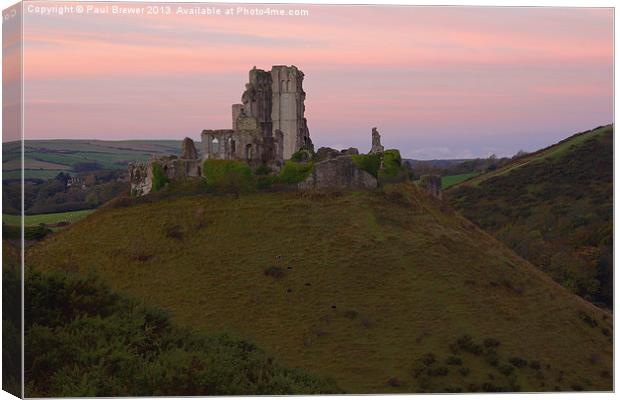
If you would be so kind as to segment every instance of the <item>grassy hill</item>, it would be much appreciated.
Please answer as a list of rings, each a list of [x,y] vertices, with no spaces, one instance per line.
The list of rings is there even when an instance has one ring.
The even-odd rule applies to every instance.
[[[92,140],[62,140],[26,140],[24,146],[25,179],[48,179],[54,177],[60,172],[73,172],[79,170],[81,166],[93,166],[97,165],[103,169],[123,169],[127,167],[127,163],[133,161],[147,161],[152,154],[180,154],[181,140],[138,140],[116,141]],[[20,142],[3,143],[3,179],[19,178],[21,163]]]
[[[489,232],[575,293],[609,307],[613,305],[613,274],[612,259],[613,227],[613,126],[610,125],[574,135],[555,145],[518,159],[495,171],[476,176],[449,189],[446,193],[447,200],[465,216]]]
[[[107,207],[30,247],[26,256],[28,268],[82,274],[94,271],[115,290],[169,311],[173,322],[207,334],[226,332],[255,343],[287,366],[334,378],[338,386],[351,393],[493,391],[612,390],[611,315],[567,291],[490,236],[407,183],[370,192],[338,194],[262,193],[232,197],[207,195],[141,202],[124,208]]]

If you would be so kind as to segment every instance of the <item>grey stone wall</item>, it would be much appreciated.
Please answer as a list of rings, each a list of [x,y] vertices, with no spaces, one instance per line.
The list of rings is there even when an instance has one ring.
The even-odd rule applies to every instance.
[[[373,189],[377,187],[377,179],[369,173],[358,168],[353,162],[351,156],[346,155],[335,158],[319,162],[315,164],[311,175],[304,181],[298,184],[298,188],[304,190],[318,190],[333,189],[337,190],[346,189]]]

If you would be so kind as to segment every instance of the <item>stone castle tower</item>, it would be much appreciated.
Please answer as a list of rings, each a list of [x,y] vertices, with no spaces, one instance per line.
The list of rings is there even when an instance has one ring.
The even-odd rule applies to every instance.
[[[293,153],[303,147],[310,147],[311,143],[306,118],[304,117],[305,107],[304,103],[306,94],[303,89],[303,82],[304,74],[294,66],[273,66],[271,71],[272,85],[272,102],[271,117],[274,131],[279,130],[283,133],[284,139],[284,159],[290,158]]]
[[[232,111],[233,129],[240,129],[237,125],[240,116],[256,118],[265,137],[277,136],[281,134],[283,138],[283,158],[288,159],[298,150],[303,147],[311,148],[312,146],[305,116],[305,93],[303,89],[303,83],[304,73],[294,66],[273,66],[270,72],[254,68],[249,73],[249,81],[242,96],[242,104],[233,104]]]

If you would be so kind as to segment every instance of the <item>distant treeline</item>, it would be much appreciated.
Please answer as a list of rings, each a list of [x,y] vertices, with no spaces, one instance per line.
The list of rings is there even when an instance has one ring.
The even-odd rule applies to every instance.
[[[82,210],[95,208],[117,196],[129,192],[128,183],[124,181],[125,170],[98,170],[72,175],[61,172],[55,178],[47,180],[29,180],[24,185],[24,210],[26,214],[40,214]],[[3,209],[6,214],[20,214],[21,192],[21,183],[17,181],[5,181],[3,192]],[[77,178],[79,183],[71,185],[69,184],[71,177]],[[79,168],[94,168],[96,165],[85,165]]]
[[[487,158],[482,158],[459,160],[430,160],[426,161],[420,160],[403,160],[413,172],[414,177],[418,178],[423,175],[439,175],[444,176],[468,174],[469,173],[482,173],[496,170],[516,159],[527,154],[523,151],[519,151],[515,156],[499,158],[493,155]]]

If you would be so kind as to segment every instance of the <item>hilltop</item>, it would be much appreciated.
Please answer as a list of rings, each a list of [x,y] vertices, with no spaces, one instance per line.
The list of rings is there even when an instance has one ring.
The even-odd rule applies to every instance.
[[[574,135],[552,146],[519,158],[497,170],[476,176],[447,190],[444,197],[466,217],[490,233],[559,282],[574,292],[590,300],[611,308],[613,304],[613,261],[612,257],[613,229],[613,126],[609,125]]]
[[[404,183],[370,191],[338,193],[255,193],[236,197],[209,195],[134,201],[113,203],[27,249],[26,266],[46,272],[59,271],[80,275],[93,271],[116,291],[169,311],[173,322],[209,334],[224,332],[255,343],[288,367],[333,378],[344,391],[352,393],[494,391],[612,390],[611,315],[567,291],[505,246],[411,184]]]

